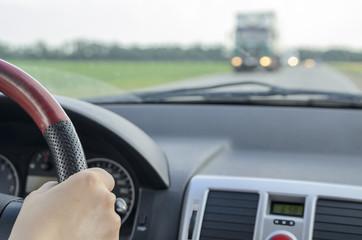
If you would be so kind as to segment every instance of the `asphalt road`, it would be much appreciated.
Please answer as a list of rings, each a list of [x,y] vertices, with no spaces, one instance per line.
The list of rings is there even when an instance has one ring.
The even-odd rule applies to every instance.
[[[298,89],[318,90],[355,93],[362,93],[362,91],[344,74],[335,69],[324,64],[320,64],[313,68],[309,69],[302,66],[291,68],[293,67],[285,67],[273,72],[259,70],[247,72],[235,73],[234,72],[208,75],[184,80],[164,85],[157,87],[158,90],[163,89],[186,87],[197,87],[215,84],[228,83],[242,81],[257,81],[283,87]],[[251,89],[254,86],[250,86]]]

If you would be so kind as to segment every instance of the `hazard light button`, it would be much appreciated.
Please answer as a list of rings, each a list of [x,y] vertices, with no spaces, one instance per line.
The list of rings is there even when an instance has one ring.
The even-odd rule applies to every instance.
[[[288,236],[283,234],[277,234],[279,235],[275,235],[268,239],[271,240],[291,240],[293,239]]]

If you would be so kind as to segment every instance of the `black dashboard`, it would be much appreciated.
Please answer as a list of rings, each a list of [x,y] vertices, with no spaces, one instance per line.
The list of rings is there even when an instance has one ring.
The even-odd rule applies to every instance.
[[[1,133],[0,160],[3,167],[1,172],[2,180],[2,187],[3,193],[25,197],[32,191],[38,188],[47,181],[57,181],[55,165],[49,152],[49,150],[43,137],[32,121],[19,109],[15,106],[16,112],[6,120],[4,118],[0,125]],[[124,229],[121,234],[127,236],[131,233],[135,214],[135,210],[139,195],[140,188],[138,180],[135,172],[130,164],[126,159],[126,153],[113,144],[94,127],[88,128],[87,124],[83,122],[77,122],[78,133],[82,143],[86,156],[88,167],[100,167],[105,169],[112,174],[115,180],[115,187],[112,192],[117,196],[125,200],[128,206],[128,210],[123,216]],[[6,111],[8,115],[12,111]]]
[[[362,167],[362,111],[354,109],[224,105],[160,104],[104,104],[92,112],[80,101],[63,98],[58,99],[68,113],[78,132],[88,160],[104,160],[99,166],[107,168],[110,162],[126,173],[132,182],[134,203],[121,230],[120,239],[272,239],[274,235],[284,235],[292,239],[360,239],[362,234],[360,221],[362,217],[362,178],[360,174]],[[41,166],[42,161],[47,158],[45,142],[30,118],[9,100],[2,98],[0,104],[0,153],[14,165],[19,177],[19,195],[25,197],[29,176],[55,176],[49,167]],[[140,132],[130,131],[130,124],[125,129],[125,136],[118,136],[116,125],[124,122],[124,118],[136,125],[151,138],[146,140]],[[42,160],[33,170],[32,165],[37,158]],[[114,113],[111,117],[101,114],[109,111]],[[132,192],[123,188],[123,193]]]

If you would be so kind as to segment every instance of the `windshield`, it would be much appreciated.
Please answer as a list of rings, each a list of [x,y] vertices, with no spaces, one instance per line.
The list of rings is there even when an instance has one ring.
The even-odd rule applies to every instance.
[[[362,35],[360,26],[362,22],[362,2],[353,0],[335,1],[293,0],[289,1],[281,0],[270,1],[266,0],[245,1],[235,0],[156,0],[152,1],[142,0],[123,1],[111,0],[92,0],[56,1],[38,0],[1,0],[0,5],[0,58],[10,62],[32,75],[54,94],[78,98],[95,99],[110,96],[122,96],[155,91],[205,87],[236,82],[251,81],[294,90],[329,91],[335,93],[361,94],[362,85]],[[229,92],[239,88],[243,92],[259,90],[259,84],[236,84],[227,88]],[[223,94],[224,99],[232,95]],[[306,91],[304,98],[309,97]],[[219,91],[215,88],[211,91]]]
[[[245,48],[249,45],[256,45],[261,44],[269,40],[267,35],[269,30],[265,29],[249,28],[251,29],[238,29],[236,33],[236,41],[235,45],[236,45],[242,48],[243,48],[245,44]]]

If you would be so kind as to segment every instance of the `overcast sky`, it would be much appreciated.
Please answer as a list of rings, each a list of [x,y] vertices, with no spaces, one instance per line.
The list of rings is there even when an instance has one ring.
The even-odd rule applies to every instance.
[[[144,45],[165,44],[180,44],[187,45],[196,43],[209,44],[231,44],[235,20],[235,15],[239,12],[273,10],[277,13],[280,39],[280,45],[286,47],[326,47],[335,46],[362,49],[362,1],[356,0],[260,0],[130,0],[67,0],[0,0],[0,41],[16,44],[28,43],[38,40],[43,40],[52,44],[58,44],[65,41],[80,38],[127,44],[140,44]]]

